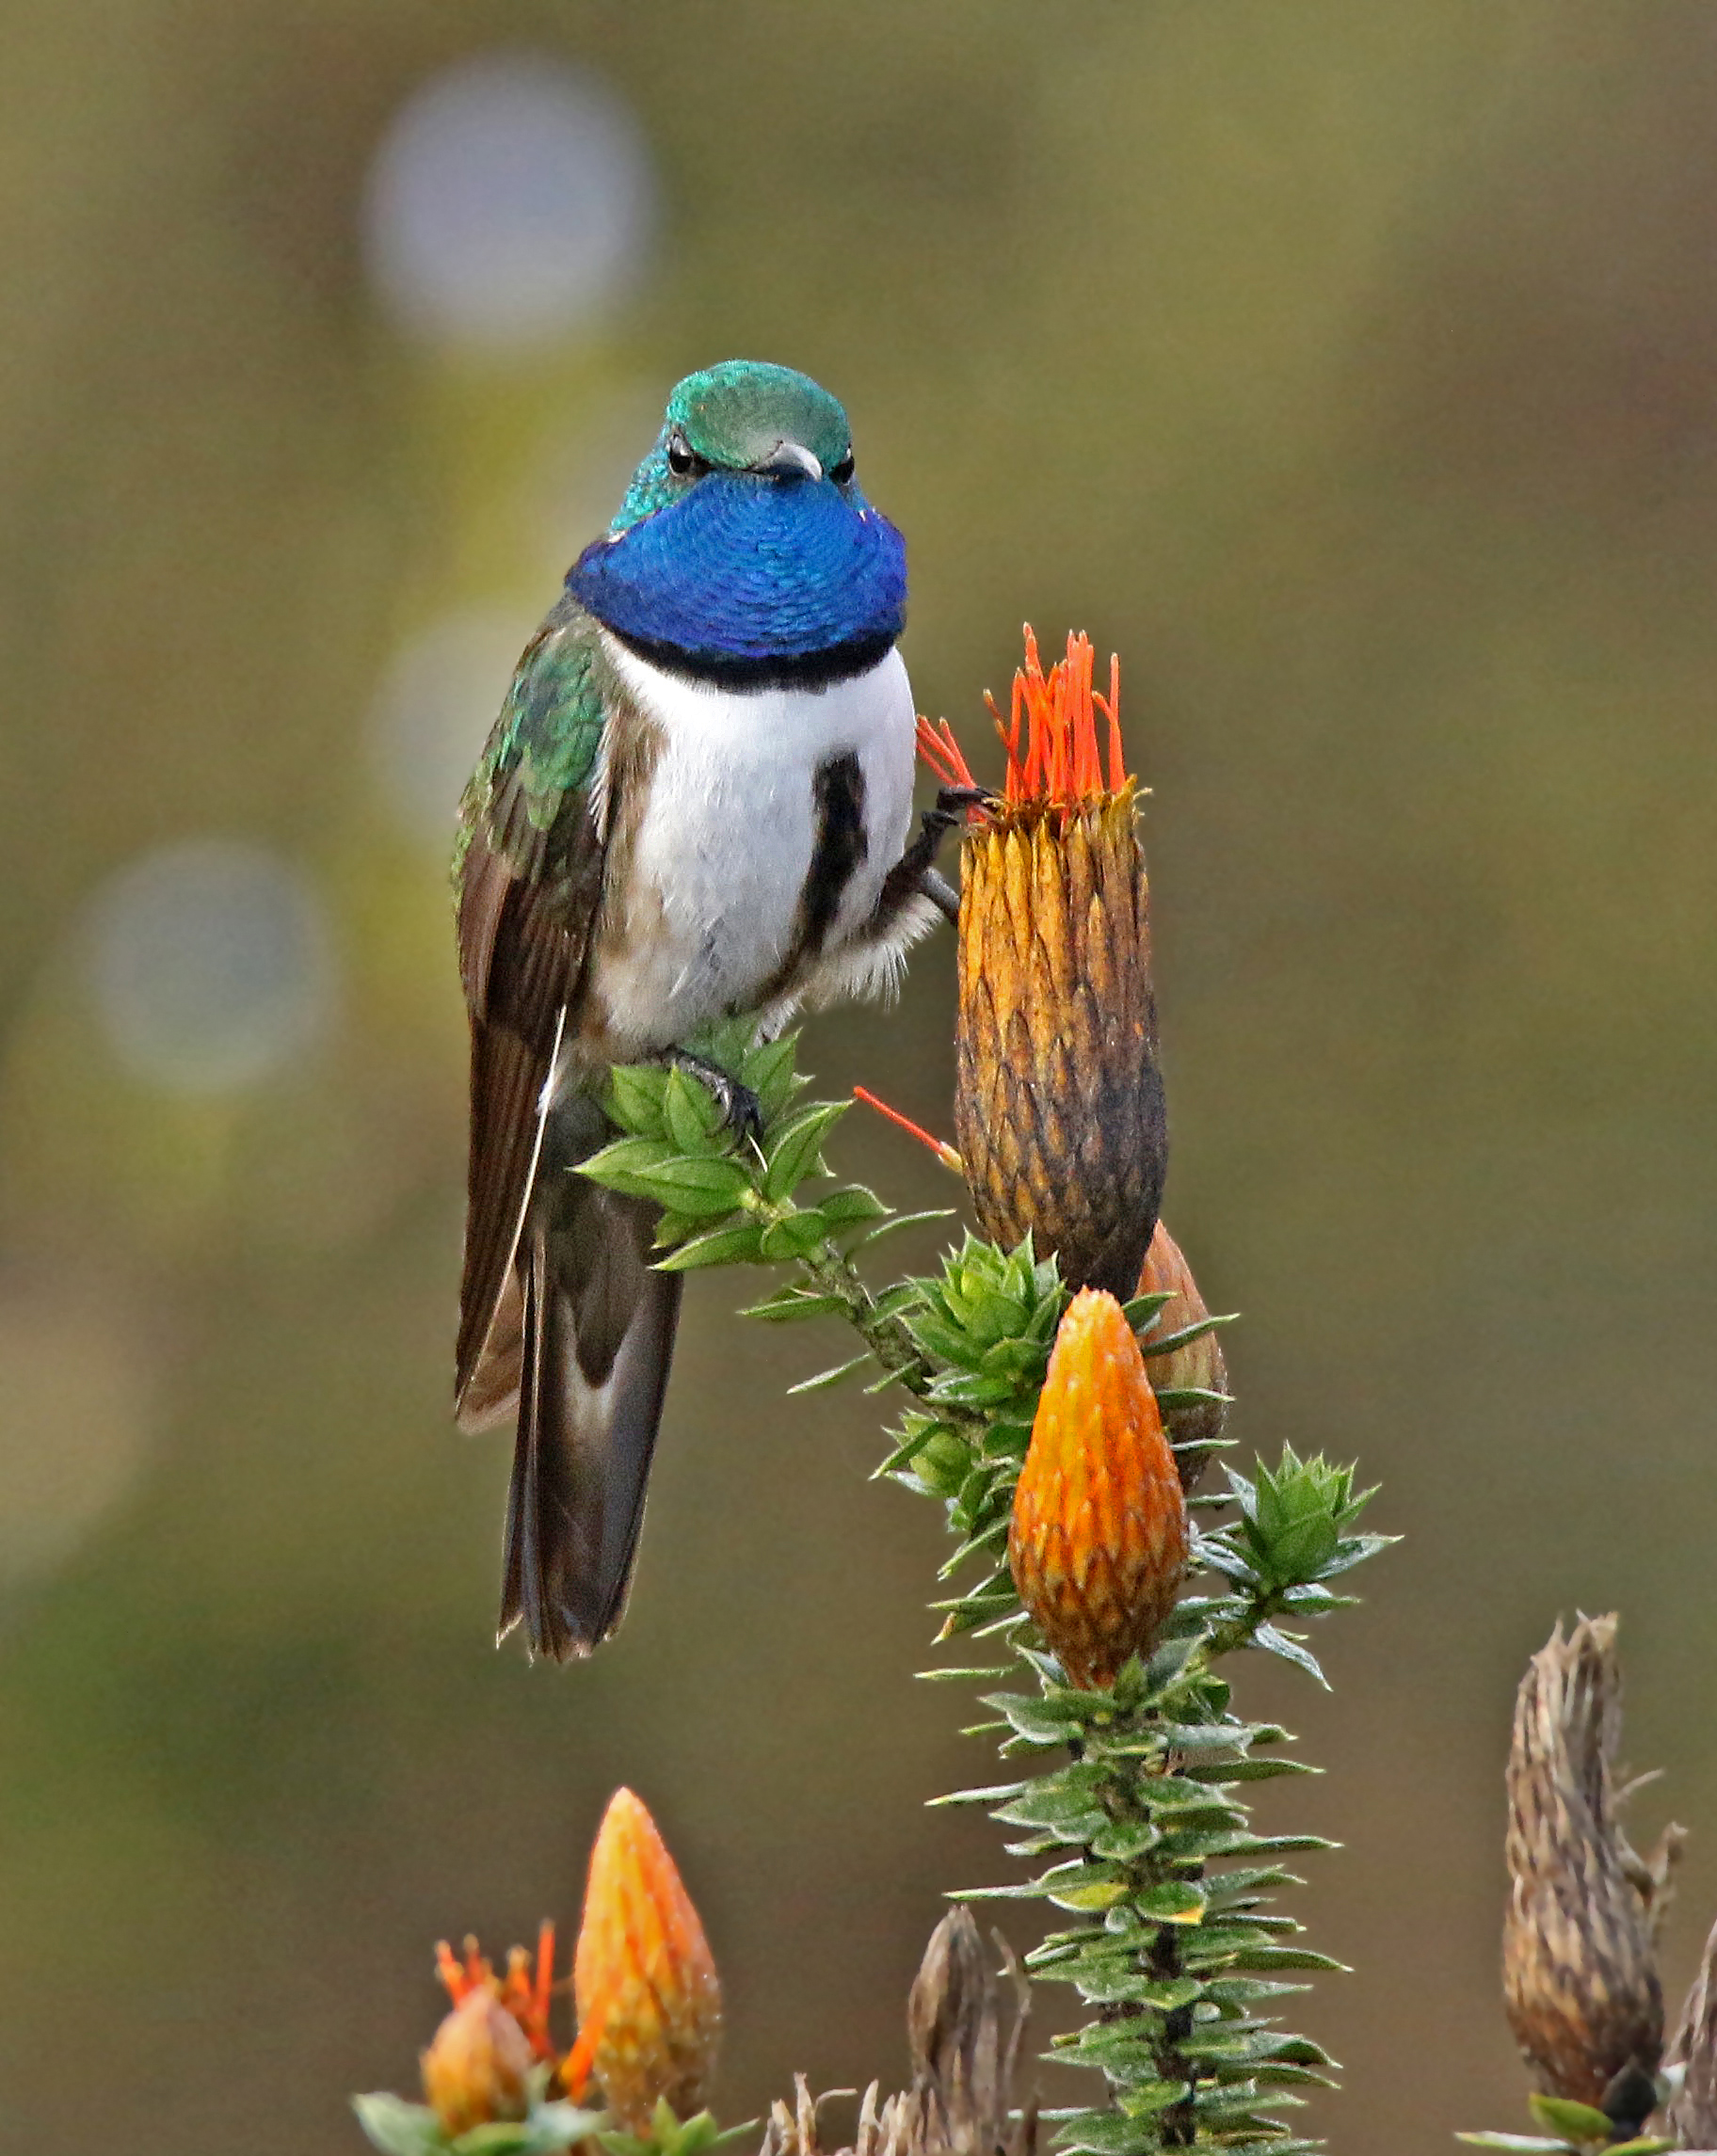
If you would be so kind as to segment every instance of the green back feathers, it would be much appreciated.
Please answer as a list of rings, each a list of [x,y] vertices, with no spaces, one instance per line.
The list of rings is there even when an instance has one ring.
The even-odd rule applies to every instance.
[[[503,791],[512,784],[532,829],[550,831],[568,798],[583,793],[595,768],[605,721],[592,627],[581,610],[570,619],[551,617],[527,647],[463,798],[453,868],[457,885],[473,831],[489,817]]]

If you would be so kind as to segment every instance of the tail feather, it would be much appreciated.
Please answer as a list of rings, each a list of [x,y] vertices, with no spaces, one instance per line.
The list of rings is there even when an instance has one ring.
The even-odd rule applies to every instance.
[[[653,1271],[649,1262],[658,1208],[562,1174],[554,1210],[531,1222],[518,1259],[523,1285],[517,1436],[508,1501],[500,1633],[522,1622],[532,1651],[563,1661],[589,1653],[615,1630],[623,1615],[642,1522],[649,1471],[661,1413],[680,1306],[681,1276]]]

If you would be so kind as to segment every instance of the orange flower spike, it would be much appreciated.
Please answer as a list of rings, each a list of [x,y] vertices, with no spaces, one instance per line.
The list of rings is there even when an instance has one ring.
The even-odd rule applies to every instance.
[[[1069,634],[1065,656],[1047,676],[1030,626],[1005,726],[988,698],[1008,759],[1003,793],[967,831],[962,845],[955,1139],[983,1233],[1006,1250],[1032,1232],[1038,1255],[1055,1254],[1069,1286],[1096,1286],[1131,1297],[1154,1228],[1165,1165],[1166,1139],[1150,961],[1147,873],[1136,828],[1138,790],[1125,770],[1118,718],[1119,668],[1112,659],[1106,700],[1093,688],[1095,651],[1087,635]],[[1099,732],[1099,713],[1107,721],[1107,773]]]
[[[721,1988],[700,1921],[645,1805],[624,1787],[612,1797],[592,1850],[583,1920],[574,1957],[574,1987],[582,2034],[561,2077],[572,2088],[586,2068],[601,2084],[608,2107],[626,2130],[643,2134],[661,2098],[682,2119],[699,2109],[714,2068],[722,2024]]]
[[[1076,1295],[1061,1320],[1016,1493],[1009,1534],[1009,1561],[1019,1596],[1073,1685],[1089,1690],[1110,1685],[1130,1655],[1147,1653],[1172,1608],[1187,1562],[1189,1526],[1180,1482],[1136,1340],[1117,1301],[1106,1291],[1086,1289]]]

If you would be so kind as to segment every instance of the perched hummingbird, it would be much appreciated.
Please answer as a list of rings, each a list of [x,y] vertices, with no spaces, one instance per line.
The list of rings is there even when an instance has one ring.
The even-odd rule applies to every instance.
[[[755,1116],[757,1105],[683,1049],[699,1027],[727,1014],[752,1014],[766,1032],[800,1008],[882,985],[953,895],[933,868],[946,809],[929,812],[910,844],[916,709],[899,653],[907,590],[904,541],[858,490],[846,413],[816,382],[780,366],[731,359],[681,381],[608,533],[583,551],[522,661],[463,802],[456,864],[460,964],[472,1039],[469,1181],[456,1397],[459,1423],[471,1430],[517,1415],[499,1628],[522,1622],[532,1649],[563,1659],[590,1652],[623,1615],[674,1337],[682,1278],[650,1270],[656,1207],[597,1187],[573,1170],[610,1136],[599,1103],[610,1065],[656,1058],[687,1062],[715,1085],[736,1125]]]

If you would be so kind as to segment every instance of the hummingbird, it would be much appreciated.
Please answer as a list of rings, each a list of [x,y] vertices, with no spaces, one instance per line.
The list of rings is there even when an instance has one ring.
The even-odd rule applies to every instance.
[[[844,407],[806,375],[767,363],[730,359],[680,381],[608,532],[582,551],[522,659],[462,802],[455,861],[459,961],[471,1036],[468,1198],[456,1378],[456,1415],[467,1430],[515,1420],[498,1636],[522,1624],[532,1652],[564,1661],[588,1653],[618,1626],[627,1599],[680,1308],[681,1276],[651,1269],[656,1206],[595,1186],[575,1169],[612,1135],[600,1104],[613,1064],[678,1061],[711,1084],[734,1127],[755,1126],[757,1102],[685,1046],[710,1021],[743,1014],[766,1037],[801,1010],[891,984],[910,944],[957,903],[934,864],[938,840],[955,816],[941,802],[912,834],[916,707],[896,643],[904,626],[907,579],[903,538],[860,491]]]

